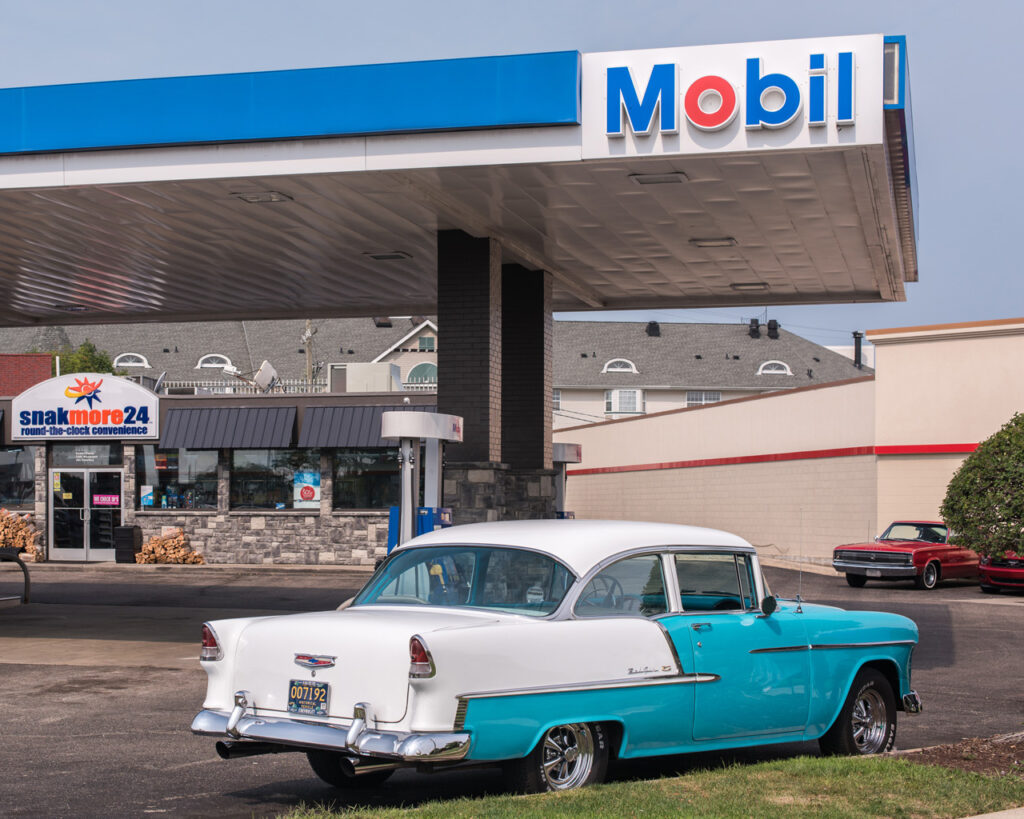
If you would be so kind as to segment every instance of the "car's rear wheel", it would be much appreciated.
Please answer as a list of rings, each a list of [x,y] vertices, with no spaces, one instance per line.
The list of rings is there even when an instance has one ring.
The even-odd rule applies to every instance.
[[[931,590],[937,587],[941,574],[939,564],[935,561],[931,561],[925,567],[921,574],[915,577],[915,585],[920,589]]]
[[[326,783],[338,788],[348,789],[371,788],[382,784],[393,774],[393,769],[372,771],[356,776],[352,771],[352,767],[344,754],[330,751],[311,750],[306,752],[307,758],[312,769],[317,776]]]
[[[867,581],[867,576],[847,573],[844,575],[849,586],[857,588],[864,587]]]
[[[864,668],[857,675],[836,721],[819,741],[822,752],[828,755],[861,755],[882,753],[891,750],[895,744],[896,724],[896,707],[895,696],[887,679],[878,671],[872,668]]]
[[[524,758],[506,763],[506,783],[516,792],[533,793],[568,790],[602,782],[606,776],[609,756],[608,735],[600,723],[573,723],[553,727],[545,732],[537,746]]]

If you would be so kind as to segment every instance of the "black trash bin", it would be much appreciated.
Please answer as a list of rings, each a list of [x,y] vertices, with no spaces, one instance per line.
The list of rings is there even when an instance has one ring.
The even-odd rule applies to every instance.
[[[120,526],[114,528],[115,563],[135,563],[135,555],[142,549],[142,535],[141,528],[137,526]]]

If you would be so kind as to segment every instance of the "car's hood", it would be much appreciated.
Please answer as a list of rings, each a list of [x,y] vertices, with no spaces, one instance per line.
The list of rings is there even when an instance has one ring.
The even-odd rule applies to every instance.
[[[861,551],[911,552],[919,548],[937,545],[914,541],[886,540],[846,544],[835,547],[836,549]]]
[[[335,611],[257,618],[241,624],[233,645],[225,647],[232,665],[234,690],[249,690],[257,710],[270,714],[286,712],[291,680],[326,682],[330,685],[329,716],[351,718],[354,704],[363,700],[382,704],[377,720],[392,723],[403,718],[407,696],[410,638],[417,634],[425,635],[438,630],[472,627],[507,619],[520,620],[477,611],[461,612],[416,606],[368,606]],[[332,665],[310,668],[296,662],[299,654],[326,658]]]

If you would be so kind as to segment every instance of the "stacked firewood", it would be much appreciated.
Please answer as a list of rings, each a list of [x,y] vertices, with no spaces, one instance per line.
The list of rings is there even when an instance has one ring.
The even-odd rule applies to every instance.
[[[201,554],[190,549],[188,539],[183,530],[179,530],[175,533],[161,536],[154,535],[146,542],[135,556],[136,564],[166,563],[189,564],[201,564],[205,563],[204,559]]]
[[[30,562],[41,562],[44,558],[41,550],[36,542],[41,533],[36,529],[32,514],[19,515],[0,508],[0,547],[13,547],[24,553],[23,558]]]

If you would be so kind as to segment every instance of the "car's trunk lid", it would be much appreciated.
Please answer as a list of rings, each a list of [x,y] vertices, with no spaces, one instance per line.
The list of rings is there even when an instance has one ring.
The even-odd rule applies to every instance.
[[[328,684],[327,717],[351,718],[356,702],[370,702],[378,722],[396,722],[402,719],[406,711],[409,677],[409,641],[412,636],[440,628],[475,625],[496,618],[478,613],[450,613],[416,608],[369,607],[361,609],[303,614],[254,620],[240,635],[234,660],[234,689],[248,691],[257,714],[287,714],[291,682]],[[334,665],[308,667],[308,657]],[[315,720],[318,716],[298,713],[295,718]]]

